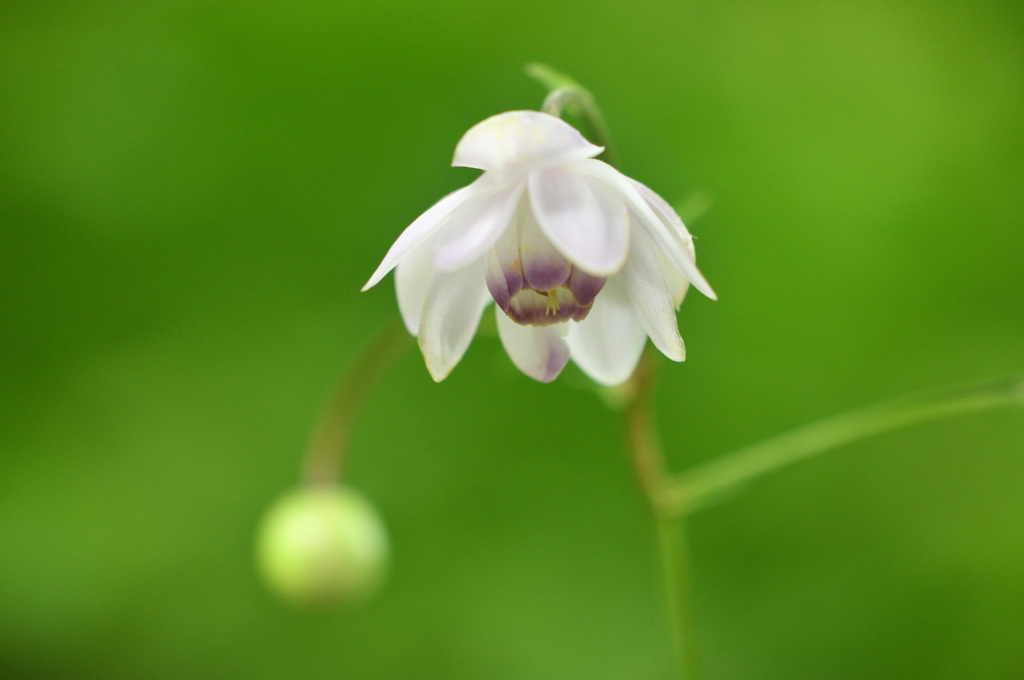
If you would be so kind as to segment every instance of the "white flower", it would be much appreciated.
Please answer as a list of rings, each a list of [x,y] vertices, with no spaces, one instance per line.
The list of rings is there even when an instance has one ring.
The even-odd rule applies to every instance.
[[[495,301],[501,313],[496,315],[500,339],[516,367],[542,383],[555,379],[570,358],[595,381],[612,386],[630,378],[648,337],[670,360],[683,361],[685,353],[675,314],[690,283],[713,300],[717,297],[696,266],[692,238],[674,210],[654,192],[593,157],[603,151],[559,118],[538,111],[512,111],[489,118],[471,128],[457,144],[452,165],[485,170],[475,182],[446,196],[418,218],[399,236],[363,289],[370,289],[397,265],[396,290],[401,315],[410,333],[417,336],[428,370],[436,382],[445,378],[466,352],[486,306]]]

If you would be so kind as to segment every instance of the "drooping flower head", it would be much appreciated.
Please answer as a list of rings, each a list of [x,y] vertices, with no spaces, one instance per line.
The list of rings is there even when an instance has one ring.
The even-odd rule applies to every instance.
[[[371,288],[396,266],[396,291],[401,314],[408,331],[417,337],[428,369],[436,382],[445,378],[466,352],[486,306],[496,302],[498,334],[513,363],[528,376],[545,383],[555,379],[570,358],[595,381],[612,386],[630,378],[648,337],[670,360],[683,361],[685,353],[675,314],[690,283],[713,300],[717,297],[696,266],[692,237],[671,206],[648,188],[594,157],[603,151],[558,117],[535,111],[513,111],[490,117],[470,129],[457,144],[452,165],[482,169],[484,173],[473,183],[446,196],[419,217],[399,236],[363,289]]]

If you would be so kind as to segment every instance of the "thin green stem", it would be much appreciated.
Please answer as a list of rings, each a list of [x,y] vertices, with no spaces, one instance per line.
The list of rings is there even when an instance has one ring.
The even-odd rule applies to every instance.
[[[541,63],[531,63],[524,68],[525,72],[550,91],[542,104],[542,111],[561,118],[563,113],[583,117],[590,128],[594,142],[603,147],[602,159],[610,165],[616,165],[617,157],[613,147],[610,132],[603,115],[593,96],[589,91],[567,75]]]
[[[342,373],[314,428],[304,461],[303,476],[305,483],[311,485],[330,485],[338,483],[345,451],[353,426],[373,387],[392,364],[414,344],[400,320],[396,320],[383,329],[362,351],[349,369]]]
[[[630,456],[640,486],[648,501],[655,521],[677,673],[678,680],[701,680],[703,673],[693,607],[685,517],[674,516],[667,512],[666,493],[671,490],[671,477],[668,471],[652,413],[652,395],[656,377],[657,359],[649,349],[644,355],[633,377],[627,385],[628,397],[623,413],[623,423],[629,446]]]
[[[823,420],[744,448],[699,466],[678,476],[670,482],[663,497],[665,511],[671,516],[681,516],[715,503],[735,493],[751,482],[771,472],[834,448],[881,433],[924,421],[995,408],[1011,406],[1024,407],[1024,376],[971,385],[942,389],[876,405]]]
[[[703,664],[700,653],[693,600],[686,518],[662,518],[657,519],[657,528],[665,590],[669,604],[670,622],[677,670],[680,680],[700,680],[703,676]]]

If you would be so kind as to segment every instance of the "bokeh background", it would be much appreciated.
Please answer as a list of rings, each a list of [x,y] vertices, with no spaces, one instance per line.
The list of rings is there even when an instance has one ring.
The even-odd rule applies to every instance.
[[[610,0],[241,2],[180,0],[173,2],[4,2],[0,7],[0,678],[228,678],[661,679],[671,668],[653,533],[624,455],[617,421],[571,372],[546,387],[515,372],[494,337],[480,336],[449,379],[435,386],[414,351],[374,391],[352,441],[347,479],[375,501],[391,531],[396,559],[387,589],[370,605],[351,612],[293,611],[264,592],[253,566],[253,536],[262,511],[296,482],[309,427],[340,370],[397,314],[390,280],[367,294],[357,292],[401,229],[433,202],[475,175],[447,167],[455,143],[469,126],[501,110],[539,107],[544,92],[521,73],[527,61],[545,61],[589,85],[606,112],[625,171],[673,201],[709,196],[713,208],[693,224],[700,263],[722,301],[691,295],[679,314],[689,360],[665,367],[656,403],[673,466],[678,469],[806,422],[890,396],[1024,370],[1024,6],[1017,0],[614,2]],[[709,678],[1024,678],[1024,413],[1005,410],[923,425],[851,446],[774,475],[729,502],[692,517],[695,590]]]

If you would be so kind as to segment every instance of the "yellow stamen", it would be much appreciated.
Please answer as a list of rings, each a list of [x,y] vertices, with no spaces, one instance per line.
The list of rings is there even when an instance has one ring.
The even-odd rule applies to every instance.
[[[556,315],[558,312],[560,307],[557,295],[557,290],[546,291],[547,301],[547,306],[545,315]]]

